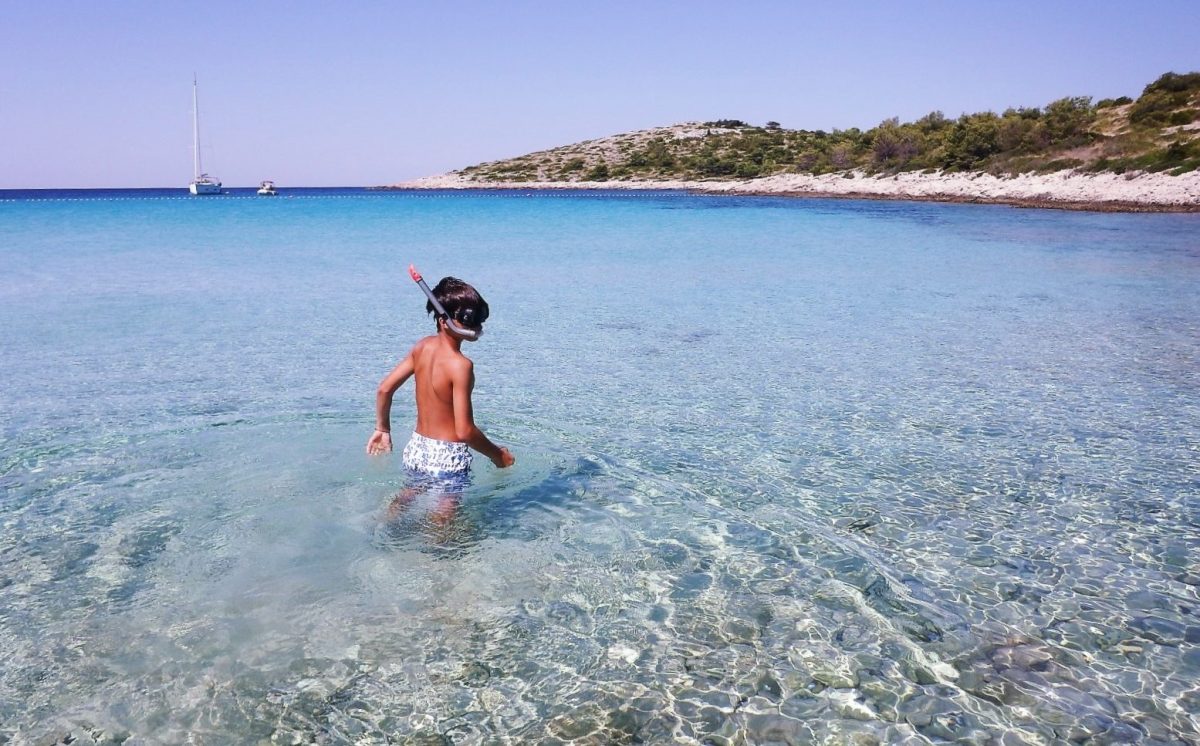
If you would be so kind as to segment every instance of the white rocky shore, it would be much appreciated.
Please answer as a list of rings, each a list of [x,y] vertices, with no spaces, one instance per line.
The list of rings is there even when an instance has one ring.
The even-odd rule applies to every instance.
[[[858,171],[819,175],[785,174],[747,180],[712,180],[698,181],[664,180],[485,182],[455,172],[392,185],[386,188],[409,189],[680,189],[711,193],[747,194],[996,203],[1038,207],[1119,211],[1177,211],[1200,212],[1200,170],[1176,176],[1160,173],[1093,173],[1068,170],[1050,173],[1002,176],[980,173],[907,172],[889,176],[874,176]]]

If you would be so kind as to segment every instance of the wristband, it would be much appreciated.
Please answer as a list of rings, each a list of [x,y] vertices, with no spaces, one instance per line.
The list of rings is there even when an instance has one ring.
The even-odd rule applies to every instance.
[[[386,430],[379,428],[375,428],[375,431],[378,432],[391,435],[390,434],[390,430]]]

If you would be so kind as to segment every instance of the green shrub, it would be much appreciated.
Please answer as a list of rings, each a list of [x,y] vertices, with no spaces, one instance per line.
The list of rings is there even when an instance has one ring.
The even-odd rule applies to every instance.
[[[1195,162],[1200,161],[1200,140],[1186,142],[1177,140],[1166,147],[1152,150],[1131,160],[1134,167],[1151,172],[1188,168]]]
[[[921,153],[921,132],[915,125],[899,125],[898,119],[893,118],[884,122],[874,130],[872,141],[872,165],[878,168],[897,169],[903,167]]]
[[[1096,108],[1098,109],[1109,108],[1132,103],[1134,100],[1127,96],[1122,96],[1114,99],[1110,98],[1103,99],[1096,103]]]
[[[1173,112],[1188,105],[1193,92],[1200,90],[1200,73],[1190,73],[1182,75],[1174,73],[1166,73],[1145,88],[1142,95],[1133,105],[1130,110],[1130,121],[1144,126],[1160,126],[1169,121]]]
[[[1168,124],[1174,126],[1190,124],[1194,120],[1200,117],[1200,112],[1185,110],[1180,110],[1171,114],[1167,121]]]
[[[999,118],[993,113],[989,113],[961,116],[949,130],[944,143],[945,150],[944,166],[951,169],[970,170],[981,164],[985,159],[999,151]]]
[[[675,159],[665,141],[659,138],[650,141],[640,153],[646,165],[656,169],[664,170],[673,168],[675,164]]]
[[[1038,122],[1015,113],[1006,112],[999,124],[997,135],[997,143],[1001,152],[1019,153],[1029,151],[1037,148],[1040,140],[1045,139],[1043,135],[1045,128],[1040,126]]]
[[[1130,158],[1114,158],[1102,157],[1086,167],[1086,170],[1093,172],[1109,172],[1119,174],[1123,174],[1132,169],[1137,169],[1138,167]]]
[[[1172,71],[1164,74],[1146,87],[1143,92],[1143,96],[1154,93],[1173,93],[1200,90],[1200,72],[1195,72],[1184,74],[1177,74]]]
[[[559,169],[561,173],[567,174],[583,170],[585,166],[584,158],[576,157],[566,161]]]
[[[589,170],[585,175],[585,179],[591,181],[603,181],[609,179],[610,175],[609,169],[606,163],[600,162]]]
[[[1045,107],[1043,118],[1049,145],[1072,146],[1086,142],[1089,128],[1095,120],[1095,111],[1091,104],[1091,97],[1066,97],[1053,102]]]
[[[1163,152],[1162,157],[1162,162],[1168,164],[1177,165],[1183,162],[1193,155],[1200,156],[1200,141],[1196,141],[1188,143],[1177,140],[1169,145]]]
[[[1002,117],[1006,119],[1011,118],[1026,120],[1036,120],[1041,118],[1043,113],[1041,109],[1037,107],[1018,107],[1014,108],[1010,108],[1004,111]]]
[[[939,132],[950,126],[951,122],[939,109],[928,114],[917,120],[914,124],[920,131],[927,134]]]
[[[828,150],[828,162],[830,167],[837,170],[843,170],[855,167],[855,158],[854,147],[849,143],[842,142],[835,145]]]
[[[795,164],[798,170],[802,172],[811,172],[818,167],[821,160],[821,154],[813,150],[807,150],[798,154],[795,159]]]
[[[752,162],[744,162],[737,165],[736,170],[736,175],[740,178],[754,178],[760,176],[764,169],[759,165]]]
[[[737,171],[738,166],[735,161],[710,156],[701,160],[697,165],[696,169],[700,175],[713,177],[734,175]]]
[[[1147,127],[1160,126],[1164,125],[1175,110],[1186,103],[1185,99],[1173,100],[1172,95],[1178,96],[1187,94],[1168,94],[1164,95],[1143,96],[1130,109],[1130,123]]]

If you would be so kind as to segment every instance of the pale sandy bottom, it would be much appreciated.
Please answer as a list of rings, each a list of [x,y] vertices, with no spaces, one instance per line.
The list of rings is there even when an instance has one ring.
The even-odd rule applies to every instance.
[[[982,173],[907,172],[892,176],[871,176],[859,171],[820,175],[786,174],[747,180],[636,180],[577,182],[480,182],[452,173],[395,184],[393,188],[438,189],[525,188],[530,189],[682,189],[731,194],[779,194],[957,201],[1000,202],[1054,206],[1090,206],[1099,209],[1200,209],[1200,171],[1175,176],[1159,173],[1086,173],[1067,170],[1045,174],[1025,174],[999,177]]]

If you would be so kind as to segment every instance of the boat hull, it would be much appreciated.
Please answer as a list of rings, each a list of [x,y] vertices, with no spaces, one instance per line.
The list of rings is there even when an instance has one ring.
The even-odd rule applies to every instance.
[[[189,190],[192,195],[217,195],[221,193],[221,184],[218,182],[192,182],[189,186]]]

